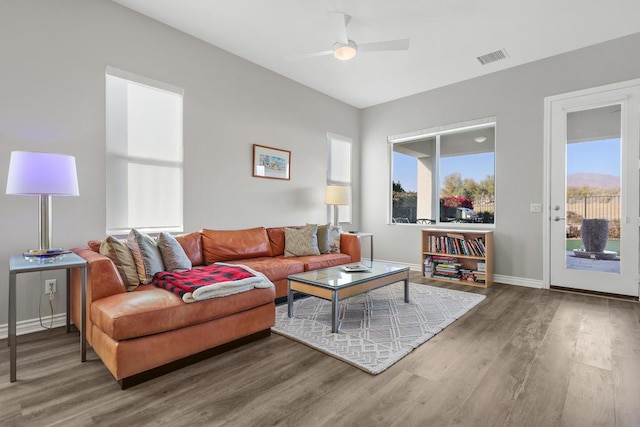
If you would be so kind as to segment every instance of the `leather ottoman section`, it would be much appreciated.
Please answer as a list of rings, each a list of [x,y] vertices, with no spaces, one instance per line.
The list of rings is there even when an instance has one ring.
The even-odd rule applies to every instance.
[[[92,347],[115,378],[119,380],[166,364],[200,352],[270,328],[275,323],[275,307],[273,300],[269,303],[251,309],[217,319],[164,333],[151,335],[122,341],[115,341],[94,325],[93,331],[94,343]]]
[[[268,257],[261,257],[263,258],[258,258],[230,261],[229,264],[241,264],[260,272],[264,274],[270,281],[275,282],[284,279],[289,275],[304,272],[304,264],[300,261],[299,257],[292,258],[276,257],[278,258]]]
[[[177,295],[151,285],[142,285],[135,291],[115,295],[95,301],[91,306],[90,314],[92,323],[106,335],[117,341],[150,335],[182,328],[246,311],[273,301],[275,297],[275,292],[274,288],[262,289],[253,289],[249,291],[223,297],[185,304]]]
[[[310,271],[315,270],[347,264],[351,263],[351,257],[348,255],[340,253],[331,253],[333,254],[328,254],[305,256],[297,257],[295,258],[304,263],[305,271]]]

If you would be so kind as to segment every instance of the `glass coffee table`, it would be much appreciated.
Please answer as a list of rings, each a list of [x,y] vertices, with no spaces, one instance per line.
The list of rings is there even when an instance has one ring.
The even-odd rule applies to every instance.
[[[293,318],[293,294],[297,292],[331,301],[332,305],[332,332],[337,333],[339,328],[338,315],[338,305],[340,300],[401,281],[404,282],[404,302],[409,303],[409,267],[397,264],[372,261],[374,262],[363,264],[368,269],[364,271],[343,271],[344,266],[340,266],[290,275],[288,277],[288,316]]]

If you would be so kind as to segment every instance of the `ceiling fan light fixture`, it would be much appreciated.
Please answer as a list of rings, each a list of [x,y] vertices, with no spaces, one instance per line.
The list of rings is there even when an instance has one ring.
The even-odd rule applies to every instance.
[[[344,61],[349,60],[356,56],[357,50],[357,46],[355,42],[349,39],[347,44],[339,43],[334,44],[333,50],[333,54],[335,58]]]

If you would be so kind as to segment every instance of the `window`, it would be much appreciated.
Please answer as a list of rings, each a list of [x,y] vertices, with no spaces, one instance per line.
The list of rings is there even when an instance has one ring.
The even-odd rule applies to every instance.
[[[328,157],[327,180],[327,185],[340,185],[349,187],[349,194],[351,194],[351,173],[352,141],[348,138],[334,134],[328,133]],[[340,223],[352,223],[352,210],[351,203],[348,205],[342,205],[338,207],[338,217]]]
[[[183,231],[183,93],[182,89],[109,67],[106,72],[106,203],[107,211],[106,226],[108,234],[125,234],[133,227],[149,232],[158,231]]]
[[[493,224],[495,208],[495,117],[480,120],[388,137],[391,148],[391,169],[392,185],[391,215],[390,222],[395,223],[433,224],[442,223],[476,223]]]

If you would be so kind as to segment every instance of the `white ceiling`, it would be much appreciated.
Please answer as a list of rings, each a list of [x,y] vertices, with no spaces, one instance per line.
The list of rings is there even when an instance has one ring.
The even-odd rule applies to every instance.
[[[312,0],[112,0],[118,3],[353,106],[363,108],[605,41],[640,32],[640,0]],[[352,16],[348,29],[349,38],[359,43],[410,38],[409,51],[385,52],[361,52],[354,59],[344,62],[329,56],[291,59],[295,55],[330,49],[336,40],[330,21],[330,11],[344,12]],[[506,49],[510,58],[483,66],[475,58],[502,48]]]

